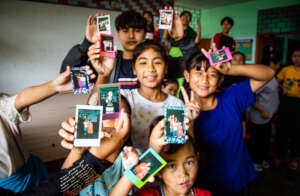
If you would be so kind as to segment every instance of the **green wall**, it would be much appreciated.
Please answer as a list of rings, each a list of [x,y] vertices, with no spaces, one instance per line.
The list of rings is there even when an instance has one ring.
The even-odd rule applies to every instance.
[[[230,32],[230,35],[234,37],[255,37],[257,30],[257,20],[258,10],[279,7],[284,7],[296,4],[300,4],[300,0],[254,0],[256,1],[251,1],[243,3],[236,4],[214,8],[208,9],[201,9],[201,25],[202,29],[201,38],[210,38],[216,33],[221,31],[220,20],[225,16],[229,16],[233,18],[235,22],[234,26]]]

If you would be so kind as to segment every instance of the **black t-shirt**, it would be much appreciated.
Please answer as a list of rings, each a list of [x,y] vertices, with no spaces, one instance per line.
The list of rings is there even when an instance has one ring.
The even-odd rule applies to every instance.
[[[138,88],[138,80],[136,76],[136,75],[133,74],[133,67],[132,65],[133,63],[131,59],[130,60],[126,59],[122,59],[121,62],[120,71],[118,79],[118,83],[119,82],[122,89],[133,89]]]

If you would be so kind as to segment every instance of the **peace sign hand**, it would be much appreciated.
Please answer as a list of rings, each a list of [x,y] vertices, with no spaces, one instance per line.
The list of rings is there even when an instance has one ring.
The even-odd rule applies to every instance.
[[[193,91],[191,91],[191,97],[190,99],[184,87],[182,85],[181,87],[181,91],[184,99],[186,111],[187,113],[187,117],[190,121],[190,122],[195,120],[199,115],[200,113],[200,108],[201,110],[199,103],[198,104],[195,100],[195,96]]]

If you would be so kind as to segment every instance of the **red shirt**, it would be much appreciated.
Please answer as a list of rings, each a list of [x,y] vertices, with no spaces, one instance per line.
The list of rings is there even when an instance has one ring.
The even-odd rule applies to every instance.
[[[211,47],[213,42],[214,44],[215,42],[217,49],[221,49],[222,48],[221,44],[224,45],[224,44],[228,47],[230,48],[231,52],[235,52],[236,50],[236,42],[234,38],[230,36],[223,35],[222,33],[218,33],[213,36],[211,45]],[[220,45],[220,41],[223,42],[224,42],[224,39],[226,43],[221,43]],[[227,42],[226,40],[227,38]]]
[[[161,196],[160,191],[158,188],[143,188],[141,189],[137,192],[137,195],[139,196]],[[202,190],[198,188],[193,188],[193,190],[195,194],[195,196],[211,196],[211,193],[207,190]]]

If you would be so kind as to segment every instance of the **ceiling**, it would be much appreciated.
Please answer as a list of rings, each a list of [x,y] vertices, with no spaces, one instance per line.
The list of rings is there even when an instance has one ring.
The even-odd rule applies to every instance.
[[[176,6],[186,7],[189,8],[194,9],[213,8],[215,7],[227,5],[239,3],[244,2],[253,1],[255,0],[174,0]]]

